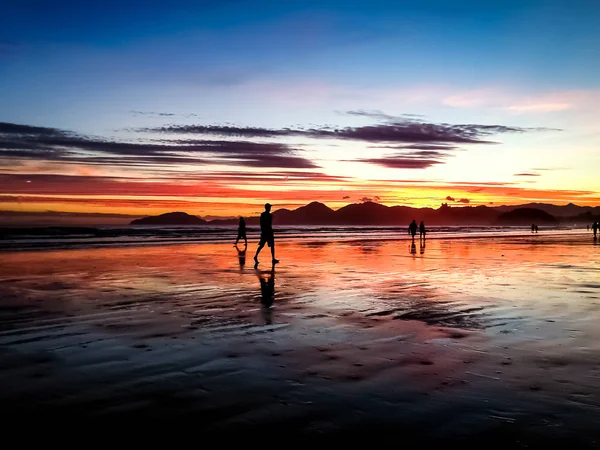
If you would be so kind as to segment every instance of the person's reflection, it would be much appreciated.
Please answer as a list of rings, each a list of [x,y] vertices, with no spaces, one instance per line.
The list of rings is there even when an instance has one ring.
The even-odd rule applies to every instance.
[[[425,239],[420,239],[420,253],[421,255],[424,254],[425,250]]]
[[[273,264],[270,271],[255,270],[257,276],[260,282],[261,292],[261,304],[262,306],[261,311],[266,324],[272,324],[272,308],[275,292],[275,267]]]
[[[242,248],[244,249],[240,249],[236,243],[235,245],[234,245],[238,253],[238,257],[240,269],[243,269],[244,266],[246,261],[246,256],[247,244]]]
[[[414,238],[410,247],[410,253],[412,254],[416,254],[416,244]]]

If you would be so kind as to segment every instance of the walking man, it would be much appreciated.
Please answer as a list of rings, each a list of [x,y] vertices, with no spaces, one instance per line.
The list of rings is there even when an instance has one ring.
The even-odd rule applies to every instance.
[[[275,250],[274,235],[272,227],[272,214],[270,213],[271,207],[270,203],[265,203],[265,211],[261,214],[260,219],[261,235],[259,245],[256,252],[254,259],[255,263],[255,267],[259,265],[258,255],[266,243],[271,249],[272,260],[272,264],[275,264],[279,262],[275,257]]]
[[[414,240],[418,229],[418,224],[417,226],[416,220],[413,219],[412,223],[409,225],[408,230],[409,234],[412,235],[412,239]]]

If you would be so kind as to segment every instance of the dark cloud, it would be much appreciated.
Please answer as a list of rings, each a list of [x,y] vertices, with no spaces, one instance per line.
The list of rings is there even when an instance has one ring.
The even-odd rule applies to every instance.
[[[498,125],[427,123],[423,121],[405,120],[394,121],[396,122],[356,127],[334,128],[324,127],[308,129],[292,128],[271,129],[256,127],[244,127],[213,125],[169,125],[161,127],[136,129],[136,131],[187,134],[218,135],[250,138],[261,137],[267,138],[295,136],[318,139],[339,139],[360,141],[373,143],[442,144],[491,144],[496,142],[486,139],[493,135],[507,133],[521,133],[531,131],[541,131],[540,127],[536,129]]]
[[[460,198],[462,199],[457,200],[457,202],[466,204],[470,203],[470,199],[464,198]]]
[[[397,156],[387,156],[379,158],[366,158],[358,160],[357,161],[365,163],[373,164],[388,168],[401,169],[424,169],[439,164],[443,164],[443,161],[438,159],[423,158],[418,156],[404,155]]]
[[[446,199],[447,201],[451,201],[454,202],[455,200],[453,197],[449,196],[447,196]]]
[[[525,177],[533,177],[542,175],[538,173],[526,172],[522,172],[524,173],[520,173],[514,174],[514,176]]]
[[[52,128],[39,127],[6,123],[0,123],[0,158],[19,159],[27,159],[98,165],[142,166],[168,164],[194,164],[198,165],[215,164],[267,168],[311,169],[320,167],[312,161],[296,155],[296,150],[284,144],[270,142],[264,143],[248,141],[208,140],[174,140],[167,144],[124,142],[87,137]]]
[[[346,199],[350,199],[350,196],[344,196],[343,199],[346,200]]]

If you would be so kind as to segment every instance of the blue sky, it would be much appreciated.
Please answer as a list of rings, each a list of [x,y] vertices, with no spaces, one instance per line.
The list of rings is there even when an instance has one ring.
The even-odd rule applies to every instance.
[[[600,85],[600,7],[597,1],[440,1],[418,2],[388,1],[135,1],[3,1],[0,26],[0,122],[51,127],[113,139],[158,139],[161,135],[136,135],[130,129],[175,124],[228,124],[269,128],[342,126],[363,127],[378,118],[347,114],[348,110],[379,111],[392,115],[417,114],[434,123],[467,123],[546,128],[552,130],[501,135],[494,151],[476,144],[457,153],[453,161],[424,169],[391,172],[368,165],[348,164],[340,155],[347,153],[359,159],[384,150],[347,143],[342,147],[296,137],[282,139],[287,144],[301,146],[331,174],[353,177],[366,173],[373,179],[479,180],[508,181],[514,172],[527,172],[542,158],[547,167],[569,167],[569,172],[544,172],[528,182],[546,190],[574,187],[594,193],[600,190],[594,174],[598,167],[599,130],[596,124]]]

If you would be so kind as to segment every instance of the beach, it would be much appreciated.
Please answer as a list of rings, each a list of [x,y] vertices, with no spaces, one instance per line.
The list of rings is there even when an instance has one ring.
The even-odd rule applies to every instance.
[[[267,247],[256,270],[252,260],[257,243],[252,239],[244,256],[227,241],[191,244],[12,251],[1,252],[0,277],[3,293],[0,308],[0,411],[13,418],[86,417],[113,419],[127,416],[159,418],[196,417],[195,429],[207,433],[278,431],[309,436],[352,436],[367,433],[418,439],[423,443],[502,443],[526,447],[559,442],[594,448],[600,438],[600,278],[600,246],[585,232],[533,234],[416,240],[371,239],[345,241],[333,239],[284,240],[275,246],[281,263],[271,269]]]

